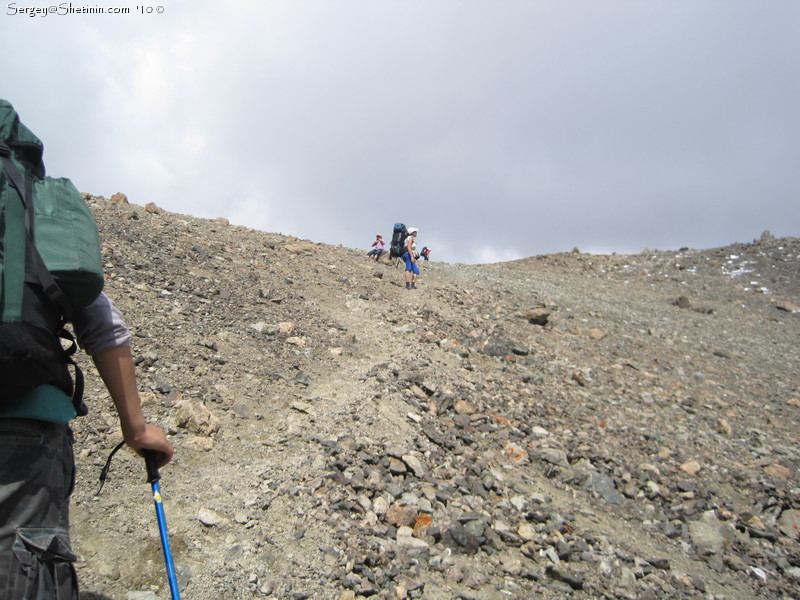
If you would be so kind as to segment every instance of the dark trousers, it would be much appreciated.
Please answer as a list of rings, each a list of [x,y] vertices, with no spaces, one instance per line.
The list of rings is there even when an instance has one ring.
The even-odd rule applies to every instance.
[[[74,484],[75,473],[72,432],[68,425],[51,423],[28,419],[0,419],[0,600],[78,600],[78,588],[74,565],[76,558],[72,551],[69,536],[69,503]]]

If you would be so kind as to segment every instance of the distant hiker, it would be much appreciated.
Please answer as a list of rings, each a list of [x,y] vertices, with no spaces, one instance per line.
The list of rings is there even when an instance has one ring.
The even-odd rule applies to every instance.
[[[376,239],[372,244],[372,249],[367,253],[367,257],[373,260],[378,261],[383,253],[384,251],[385,243],[383,239],[381,234],[377,234]]]
[[[407,228],[407,234],[405,242],[405,251],[402,256],[406,266],[405,271],[406,289],[416,289],[416,284],[417,278],[420,272],[417,262],[417,256],[415,252],[416,246],[416,240],[418,229],[413,227]]]
[[[90,355],[116,407],[124,441],[141,456],[144,450],[154,450],[160,467],[169,463],[174,449],[161,428],[146,423],[142,412],[130,342],[132,337],[113,303],[102,291],[102,260],[96,226],[87,205],[69,180],[46,178],[42,161],[43,143],[22,124],[10,103],[0,99],[0,273],[0,420],[0,597],[19,599],[59,598],[77,600],[79,593],[69,533],[69,500],[75,480],[75,464],[70,420],[87,412],[82,400],[82,378],[77,370],[74,384],[68,369],[71,360],[58,340],[70,334],[61,328],[67,319],[72,323],[81,347]],[[73,266],[62,270],[52,269],[53,259],[73,248],[82,248],[69,256],[83,265],[98,264],[91,277]],[[39,206],[54,206],[69,214],[69,225],[61,231],[55,219],[39,219]],[[74,233],[82,208],[93,230]],[[39,360],[33,363],[32,353],[39,353]]]
[[[429,261],[429,257],[431,250],[426,246],[425,246],[420,253],[420,257],[422,257],[425,261]]]

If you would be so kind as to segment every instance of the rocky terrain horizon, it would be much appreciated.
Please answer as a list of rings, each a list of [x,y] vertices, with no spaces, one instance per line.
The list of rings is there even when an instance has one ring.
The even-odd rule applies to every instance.
[[[590,255],[575,251],[488,265],[423,263],[417,291],[404,289],[402,268],[365,259],[366,250],[338,247],[132,204],[121,193],[110,199],[85,195],[98,221],[107,276],[106,292],[121,308],[131,332],[145,414],[167,431],[176,448],[175,460],[161,471],[161,487],[182,597],[194,599],[524,599],[797,599],[800,588],[800,382],[797,375],[800,338],[800,240],[763,234],[752,242],[711,249],[647,250],[635,255]],[[83,599],[164,600],[170,597],[151,495],[142,460],[129,451],[117,453],[102,491],[98,493],[100,468],[121,436],[109,397],[84,356],[89,415],[74,422],[78,474],[72,507],[72,535]]]

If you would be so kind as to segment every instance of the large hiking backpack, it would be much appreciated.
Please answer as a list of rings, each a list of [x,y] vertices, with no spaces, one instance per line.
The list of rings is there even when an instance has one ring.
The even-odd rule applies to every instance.
[[[50,384],[62,389],[71,396],[79,414],[85,414],[86,408],[82,401],[83,379],[71,356],[76,350],[75,338],[63,327],[72,317],[75,309],[87,306],[99,296],[103,286],[102,260],[96,223],[84,199],[68,179],[47,177],[42,159],[43,143],[23,124],[10,103],[0,99],[0,284],[0,406],[43,384]],[[75,382],[68,371],[70,363],[75,367]],[[67,340],[69,346],[62,345],[61,339]]]
[[[407,235],[407,227],[402,223],[397,223],[394,225],[392,238],[390,246],[390,257],[394,258],[401,257],[406,251],[405,247]]]

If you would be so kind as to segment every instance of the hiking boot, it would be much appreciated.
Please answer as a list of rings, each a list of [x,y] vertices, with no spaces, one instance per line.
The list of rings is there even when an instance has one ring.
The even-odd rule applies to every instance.
[[[411,284],[408,282],[406,282],[406,289],[411,289]]]
[[[411,289],[417,289],[415,283],[411,283],[411,286],[410,284]]]

